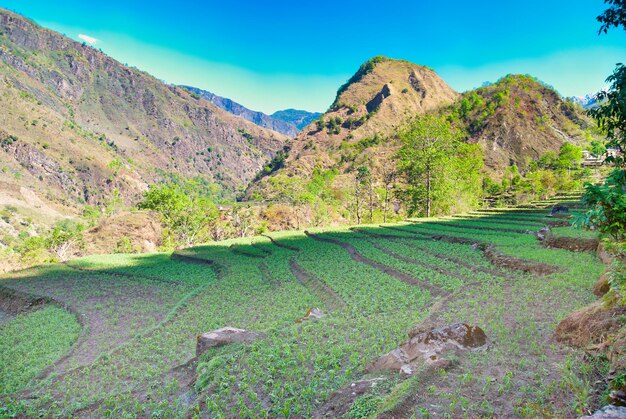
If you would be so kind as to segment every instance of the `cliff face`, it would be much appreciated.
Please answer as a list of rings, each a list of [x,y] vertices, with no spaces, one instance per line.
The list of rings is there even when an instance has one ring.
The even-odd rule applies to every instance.
[[[282,149],[287,137],[234,116],[205,100],[192,97],[186,90],[164,84],[148,74],[123,65],[93,48],[73,41],[55,32],[47,30],[16,14],[0,8],[0,109],[0,160],[7,184],[30,190],[52,206],[62,207],[70,212],[84,204],[104,204],[113,195],[119,195],[129,203],[136,199],[148,184],[172,177],[201,177],[204,181],[217,183],[227,190],[235,190],[250,181],[265,162]]]

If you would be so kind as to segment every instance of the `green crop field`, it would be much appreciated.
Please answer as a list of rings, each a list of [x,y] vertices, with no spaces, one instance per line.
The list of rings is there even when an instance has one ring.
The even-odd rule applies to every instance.
[[[346,417],[511,417],[571,417],[583,414],[598,400],[591,389],[597,373],[607,367],[586,357],[582,352],[555,343],[552,337],[557,324],[568,314],[594,300],[590,287],[605,269],[594,254],[544,247],[534,234],[547,224],[549,210],[538,203],[536,208],[516,208],[473,212],[459,216],[382,225],[272,233],[265,236],[224,241],[167,253],[93,256],[4,275],[0,284],[4,291],[28,298],[44,297],[44,302],[3,320],[0,330],[0,416],[39,417],[307,417],[323,415],[333,405]],[[408,377],[393,371],[371,371],[367,366],[405,341],[410,330],[445,325],[458,322],[479,326],[487,335],[488,345],[477,351],[454,351],[441,355],[447,360],[446,367],[419,368]],[[196,336],[227,325],[262,334],[255,342],[224,345],[195,356]],[[552,234],[572,238],[592,238],[594,234],[569,227],[555,227]],[[343,391],[365,380],[376,384],[363,391]],[[319,308],[324,315],[318,319],[301,320],[311,308]],[[538,265],[550,268],[540,275],[522,267]],[[500,265],[485,249],[510,260]]]

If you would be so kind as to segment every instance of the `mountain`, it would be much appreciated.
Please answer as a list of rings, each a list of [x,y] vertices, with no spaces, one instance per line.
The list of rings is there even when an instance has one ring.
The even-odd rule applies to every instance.
[[[400,145],[396,133],[411,119],[427,113],[444,114],[467,133],[466,141],[480,144],[484,155],[485,175],[498,179],[511,164],[516,164],[522,171],[530,162],[549,152],[557,152],[565,141],[585,146],[591,137],[592,122],[579,107],[564,99],[551,87],[530,76],[511,75],[477,89],[461,94],[454,91],[431,69],[405,61],[379,57],[366,61],[348,82],[339,88],[336,99],[328,111],[314,124],[309,125],[288,144],[288,156],[273,166],[266,166],[266,176],[255,181],[248,190],[248,197],[267,199],[281,194],[274,177],[281,175],[310,179],[313,174],[326,170],[337,171],[332,184],[335,191],[347,190],[353,182],[355,169],[363,164],[369,167],[378,186],[382,185],[383,174],[393,161],[393,156]]]
[[[564,141],[584,146],[590,140],[590,133],[593,129],[593,122],[578,106],[560,96],[552,87],[529,75],[507,75],[491,85],[464,93],[451,111],[454,116],[458,116],[469,133],[469,141],[478,143],[483,147],[485,158],[485,165],[490,174],[499,177],[509,165],[516,164],[521,170],[525,169],[531,160],[535,160],[549,152],[557,152]]]
[[[219,96],[205,90],[189,86],[179,86],[191,92],[195,96],[209,101],[220,108],[234,115],[239,116],[262,127],[273,130],[288,136],[293,137],[302,129],[287,119],[273,116],[269,116],[262,112],[251,110],[236,102],[230,99]],[[298,111],[307,115],[311,113],[304,111]]]
[[[218,185],[227,194],[249,183],[266,161],[282,150],[287,137],[235,116],[177,86],[167,85],[146,73],[124,65],[93,48],[41,27],[20,15],[0,8],[0,156],[0,169],[4,173],[0,182],[0,204],[29,210],[35,216],[46,214],[52,217],[79,212],[84,204],[105,206],[111,199],[134,203],[149,184],[170,179],[198,178],[201,182]]]
[[[599,106],[599,104],[596,97],[597,93],[589,94],[583,96],[574,96],[569,98],[569,100],[580,105],[584,109],[591,109],[595,108]]]
[[[460,95],[447,85],[432,69],[405,61],[379,57],[374,57],[363,64],[351,79],[339,89],[336,99],[328,111],[319,118],[315,124],[310,124],[289,143],[290,149],[283,168],[275,172],[309,178],[314,170],[337,169],[341,173],[335,184],[339,185],[348,181],[345,175],[359,162],[369,159],[378,162],[394,150],[395,145],[392,139],[397,129],[413,116],[436,110],[452,104]],[[249,191],[250,196],[272,197],[274,193],[270,176],[255,183]]]
[[[310,112],[302,110],[291,109],[287,109],[274,112],[271,116],[272,118],[281,120],[292,124],[296,126],[300,131],[312,122],[319,118],[323,114],[316,112]]]

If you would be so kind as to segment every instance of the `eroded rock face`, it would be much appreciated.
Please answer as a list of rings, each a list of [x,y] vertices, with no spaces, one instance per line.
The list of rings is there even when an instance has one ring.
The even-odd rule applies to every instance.
[[[261,333],[246,331],[247,330],[230,327],[225,327],[209,332],[203,333],[197,337],[196,356],[199,356],[205,352],[209,348],[222,346],[236,342],[241,343],[251,342],[263,336]]]
[[[557,214],[561,214],[568,213],[569,211],[569,207],[565,205],[560,204],[552,207],[550,216],[553,216]]]
[[[468,350],[484,347],[487,342],[487,337],[480,327],[459,323],[435,328],[428,331],[417,332],[411,336],[410,340],[377,360],[368,367],[367,371],[394,370],[410,376],[419,364],[425,363],[428,365],[445,367],[447,363],[439,355],[447,351]]]
[[[586,416],[583,418],[604,419],[621,419],[626,418],[626,407],[620,407],[612,405],[609,405],[597,411],[591,416]]]

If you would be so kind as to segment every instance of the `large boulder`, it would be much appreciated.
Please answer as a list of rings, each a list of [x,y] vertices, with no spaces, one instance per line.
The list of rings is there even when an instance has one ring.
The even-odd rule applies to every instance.
[[[569,207],[565,205],[561,204],[560,204],[553,206],[551,210],[550,216],[554,216],[558,214],[562,214],[570,212],[569,211]]]
[[[203,333],[197,337],[196,356],[200,356],[210,348],[222,346],[233,343],[249,343],[263,336],[261,333],[246,331],[247,330],[230,327],[225,327],[209,332]]]
[[[409,340],[394,350],[378,359],[368,366],[368,371],[395,370],[408,375],[412,374],[416,366],[423,363],[432,366],[443,366],[447,363],[438,356],[446,351],[469,350],[485,347],[488,338],[480,327],[459,323],[435,328],[428,331],[415,332],[411,334]]]
[[[591,416],[584,416],[584,418],[603,419],[621,419],[626,418],[626,407],[622,407],[611,405],[609,405],[597,411]]]

